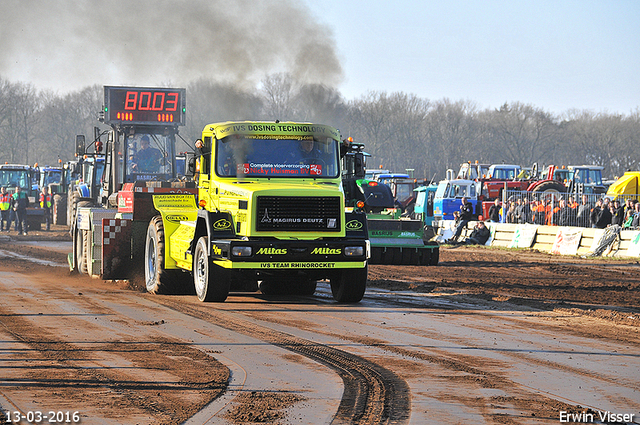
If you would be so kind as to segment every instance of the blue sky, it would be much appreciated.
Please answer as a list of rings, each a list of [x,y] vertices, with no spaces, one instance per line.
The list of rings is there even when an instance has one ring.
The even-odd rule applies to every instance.
[[[628,114],[640,106],[640,0],[589,1],[546,0],[470,1],[397,0],[393,1],[329,0],[304,0],[314,16],[333,32],[338,53],[344,69],[345,79],[339,89],[348,100],[358,97],[369,91],[402,91],[433,100],[444,99],[473,101],[481,108],[495,108],[506,102],[528,103],[551,112],[560,113],[573,108],[603,112]]]
[[[1,0],[0,5],[0,77],[63,93],[93,84],[132,85],[186,84],[197,78],[219,79],[251,86],[270,73],[295,70],[334,85],[336,67],[331,61],[337,55],[344,74],[339,89],[347,100],[357,99],[370,91],[410,93],[429,100],[469,100],[481,109],[498,107],[505,102],[523,102],[559,115],[571,109],[628,114],[640,108],[640,0],[397,0],[391,1],[333,0],[177,0],[162,3],[156,0]],[[304,52],[317,40],[332,54],[309,50],[308,55],[295,59],[291,53]],[[121,10],[117,20],[111,19],[115,10]]]

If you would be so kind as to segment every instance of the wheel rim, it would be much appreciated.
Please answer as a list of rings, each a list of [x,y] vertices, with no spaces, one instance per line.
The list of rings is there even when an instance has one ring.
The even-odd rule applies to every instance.
[[[204,295],[205,281],[207,277],[207,271],[206,256],[202,250],[198,248],[196,255],[195,267],[194,272],[195,279],[194,280],[195,289],[198,297],[202,299]]]
[[[149,238],[147,246],[147,256],[146,254],[147,261],[145,265],[146,282],[146,286],[148,290],[152,290],[154,287],[154,282],[156,274],[156,247],[154,238]]]

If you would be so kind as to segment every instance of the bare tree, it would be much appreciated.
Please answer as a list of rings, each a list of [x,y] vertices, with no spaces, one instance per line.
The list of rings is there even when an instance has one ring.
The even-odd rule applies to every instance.
[[[481,135],[484,130],[477,120],[476,106],[468,101],[461,101],[453,102],[448,99],[444,99],[435,103],[428,116],[429,140],[428,156],[432,163],[430,169],[443,177],[448,167],[456,170],[459,165],[464,162],[477,160],[482,161],[481,151],[478,145],[481,139]]]
[[[489,139],[487,144],[495,149],[496,157],[495,162],[504,161],[515,164],[531,164],[536,161],[543,162],[553,158],[551,154],[554,150],[553,142],[558,130],[551,114],[529,105],[516,102],[511,104],[506,103],[488,115],[488,120]]]
[[[287,73],[280,73],[267,76],[261,82],[261,87],[259,91],[260,95],[263,100],[263,108],[264,114],[274,120],[289,120],[293,113],[292,99],[294,95],[294,84],[293,77]]]

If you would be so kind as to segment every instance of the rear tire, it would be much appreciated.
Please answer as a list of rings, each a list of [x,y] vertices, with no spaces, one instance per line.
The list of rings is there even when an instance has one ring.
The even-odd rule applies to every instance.
[[[147,291],[154,294],[175,294],[180,284],[181,270],[173,269],[169,270],[165,268],[165,261],[166,249],[164,228],[161,216],[156,216],[151,219],[148,227],[145,246],[145,283]]]
[[[198,240],[195,250],[193,260],[193,275],[195,290],[199,300],[205,302],[224,302],[228,296],[230,288],[230,278],[224,269],[213,264],[208,253],[208,238],[204,236]]]
[[[85,238],[88,237],[88,234],[85,235],[85,230],[81,230],[77,229],[76,232],[75,244],[76,262],[77,269],[79,273],[83,274],[87,274],[87,261],[85,249],[86,249],[85,242]]]
[[[439,248],[436,248],[431,251],[430,262],[429,260],[429,265],[433,266],[437,266],[439,262]]]
[[[372,247],[371,250],[371,257],[369,261],[370,264],[382,264],[382,248],[378,247]]]
[[[547,181],[541,183],[532,190],[533,193],[550,193],[557,194],[566,193],[567,189],[565,185],[559,182],[555,181]]]
[[[53,196],[53,218],[52,220],[54,225],[67,225],[67,213],[66,196],[63,197],[60,193]]]
[[[329,280],[333,297],[335,300],[341,303],[357,303],[363,298],[366,288],[368,266],[366,266],[362,269],[345,269],[339,272]]]

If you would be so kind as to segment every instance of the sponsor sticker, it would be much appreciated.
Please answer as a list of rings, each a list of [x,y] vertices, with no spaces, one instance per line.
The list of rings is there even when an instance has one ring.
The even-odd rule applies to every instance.
[[[269,263],[261,263],[261,268],[266,269],[318,269],[335,268],[336,264],[335,262],[273,262]]]

